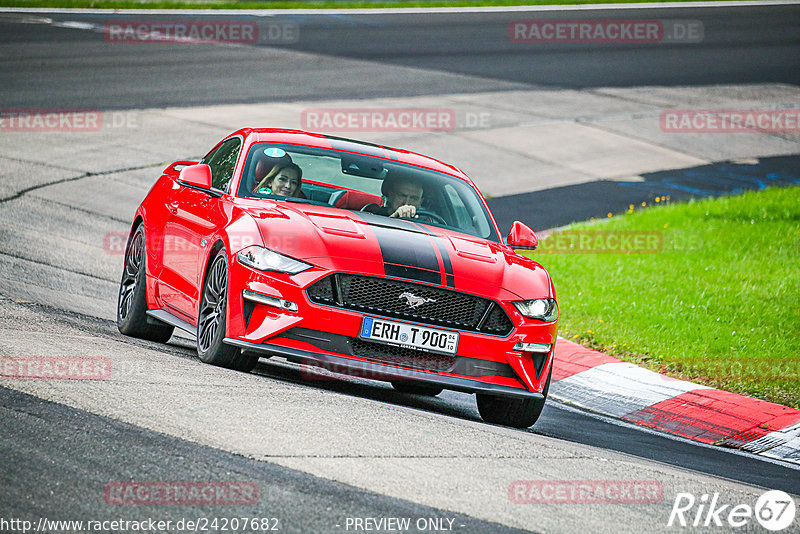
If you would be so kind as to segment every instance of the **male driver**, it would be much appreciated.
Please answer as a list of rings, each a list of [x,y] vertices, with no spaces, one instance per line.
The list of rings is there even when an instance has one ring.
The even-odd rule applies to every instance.
[[[385,205],[372,212],[377,214],[397,218],[417,218],[416,211],[421,206],[423,195],[423,188],[418,182],[410,179],[385,180],[382,186],[382,192],[386,200]]]

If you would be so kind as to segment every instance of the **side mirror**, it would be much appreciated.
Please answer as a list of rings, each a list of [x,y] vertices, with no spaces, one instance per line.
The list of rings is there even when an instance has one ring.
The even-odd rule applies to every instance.
[[[534,231],[526,225],[519,221],[515,221],[512,226],[508,235],[507,242],[508,245],[515,248],[520,248],[535,249],[538,245],[538,239]]]
[[[185,167],[180,171],[178,179],[179,182],[186,185],[207,190],[211,188],[211,170],[209,165],[205,164],[196,164]]]

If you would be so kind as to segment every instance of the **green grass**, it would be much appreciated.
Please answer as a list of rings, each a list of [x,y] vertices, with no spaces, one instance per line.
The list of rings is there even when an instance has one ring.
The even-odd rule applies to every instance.
[[[669,375],[795,407],[800,409],[800,187],[789,187],[681,204],[663,203],[645,208],[638,206],[624,214],[602,221],[572,225],[569,232],[601,232],[600,237],[629,232],[662,232],[664,248],[658,253],[554,253],[565,247],[551,236],[544,239],[539,250],[528,254],[544,265],[553,277],[560,303],[560,335],[582,344]]]
[[[431,7],[503,6],[590,4],[608,3],[608,0],[428,0],[268,0],[259,2],[247,0],[237,1],[211,0],[0,0],[0,7],[47,8],[87,8],[110,9],[307,9]],[[615,3],[643,3],[661,0],[614,0]],[[700,0],[677,0],[687,2]]]

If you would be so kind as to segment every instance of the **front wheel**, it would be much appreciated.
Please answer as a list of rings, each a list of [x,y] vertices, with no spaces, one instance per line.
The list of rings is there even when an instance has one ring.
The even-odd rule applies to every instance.
[[[198,321],[197,334],[197,350],[199,358],[206,363],[245,372],[251,371],[256,365],[258,361],[258,356],[247,356],[242,354],[239,348],[223,343],[226,327],[226,321],[228,274],[228,268],[226,252],[222,248],[213,260],[205,278]]]
[[[544,399],[522,399],[502,397],[479,393],[476,396],[477,404],[480,415],[485,422],[489,423],[518,428],[527,428],[533,425],[538,419],[542,412],[549,389],[552,367],[543,390]]]
[[[172,335],[174,327],[147,318],[146,279],[146,261],[144,227],[140,222],[129,239],[126,248],[123,272],[118,293],[117,322],[118,329],[121,333],[126,335],[157,342],[166,342]]]

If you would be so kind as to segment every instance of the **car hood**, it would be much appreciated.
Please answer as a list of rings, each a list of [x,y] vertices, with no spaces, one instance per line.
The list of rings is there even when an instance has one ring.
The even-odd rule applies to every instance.
[[[268,207],[254,207],[244,209],[256,222],[265,246],[271,249],[329,270],[379,276],[387,276],[434,284],[491,298],[508,299],[553,297],[553,287],[548,273],[538,263],[516,254],[508,246],[429,225],[370,214],[306,204],[277,203]]]

